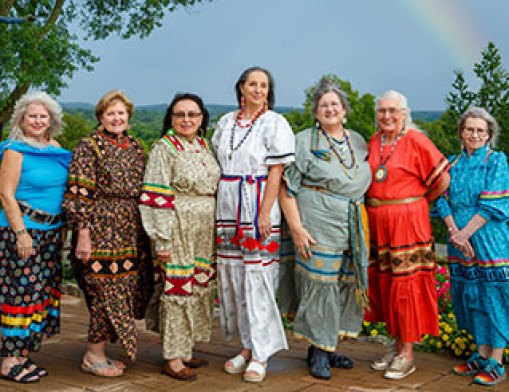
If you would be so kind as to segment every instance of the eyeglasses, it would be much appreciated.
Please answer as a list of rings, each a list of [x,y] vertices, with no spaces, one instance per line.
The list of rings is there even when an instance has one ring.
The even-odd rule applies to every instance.
[[[471,136],[472,136],[477,133],[478,136],[485,136],[488,132],[488,130],[483,128],[478,128],[464,127],[463,130],[465,133]]]
[[[328,103],[325,103],[318,105],[318,108],[321,110],[326,110],[329,108],[334,109],[338,109],[341,107],[341,103],[339,102],[332,102]]]
[[[176,112],[172,113],[172,116],[179,119],[184,119],[186,116],[191,119],[195,119],[199,118],[202,114],[201,112],[187,112],[189,113],[181,112]]]
[[[393,116],[400,113],[402,110],[401,108],[391,107],[387,108],[381,108],[377,109],[377,114],[381,116],[383,116],[387,114],[391,116]]]

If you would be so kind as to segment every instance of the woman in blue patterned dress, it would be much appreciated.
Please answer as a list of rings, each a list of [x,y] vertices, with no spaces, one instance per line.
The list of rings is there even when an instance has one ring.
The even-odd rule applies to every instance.
[[[447,226],[450,235],[448,245],[453,303],[459,329],[465,329],[474,336],[478,349],[465,364],[455,366],[453,370],[455,374],[464,376],[475,375],[474,382],[483,385],[495,385],[507,378],[502,362],[504,348],[509,344],[509,254],[509,174],[506,154],[494,151],[490,148],[495,144],[498,132],[498,126],[494,118],[484,109],[474,107],[467,110],[460,119],[458,131],[463,148],[460,154],[449,158],[453,166],[450,171],[451,181],[448,193],[437,201],[437,210]]]
[[[53,138],[61,132],[62,110],[56,101],[44,92],[35,92],[23,96],[16,104],[11,121],[10,137],[0,145],[0,198],[3,208],[0,214],[0,300],[1,332],[0,355],[3,359],[0,371],[1,378],[22,383],[35,382],[49,373],[30,359],[29,355],[40,350],[44,334],[49,337],[60,332],[60,300],[62,227],[61,205],[66,183],[71,153],[61,147]]]

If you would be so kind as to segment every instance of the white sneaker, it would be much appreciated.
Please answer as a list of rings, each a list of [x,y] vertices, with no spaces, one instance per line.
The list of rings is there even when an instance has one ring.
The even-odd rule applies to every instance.
[[[398,380],[403,378],[415,372],[416,368],[413,361],[409,361],[404,355],[399,355],[394,358],[392,363],[385,373],[383,377],[394,380]]]
[[[385,353],[383,357],[376,360],[371,363],[370,367],[374,370],[380,371],[385,370],[387,370],[390,366],[392,362],[397,355],[397,351],[395,349],[391,349]]]

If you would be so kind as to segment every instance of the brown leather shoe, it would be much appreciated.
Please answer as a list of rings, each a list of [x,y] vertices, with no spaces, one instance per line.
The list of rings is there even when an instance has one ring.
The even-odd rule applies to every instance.
[[[209,363],[207,360],[194,357],[193,357],[188,361],[183,361],[183,364],[188,367],[193,368],[198,368],[207,366]]]
[[[178,380],[187,381],[194,381],[198,378],[196,374],[193,370],[188,367],[184,367],[184,368],[177,372],[172,370],[168,362],[167,361],[160,372]]]

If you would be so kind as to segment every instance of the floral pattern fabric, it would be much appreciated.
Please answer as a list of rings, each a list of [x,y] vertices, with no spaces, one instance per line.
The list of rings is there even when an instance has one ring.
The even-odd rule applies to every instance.
[[[119,136],[103,130],[95,132],[81,140],[74,153],[71,163],[68,184],[63,205],[73,229],[73,240],[71,246],[70,256],[76,277],[86,296],[90,317],[89,341],[95,341],[98,334],[96,326],[98,320],[109,320],[99,324],[104,325],[103,338],[113,340],[119,339],[130,357],[134,358],[136,352],[134,318],[143,318],[146,306],[152,292],[152,263],[148,238],[143,230],[138,206],[145,166],[145,157],[143,149],[135,138],[127,134],[123,135],[125,144],[119,143]],[[76,237],[78,228],[90,228],[92,248],[90,260],[86,263],[75,258]],[[127,314],[131,321],[126,325],[121,321]],[[126,296],[117,296],[116,292],[125,292]],[[118,304],[110,308],[107,303]]]
[[[195,341],[210,341],[212,325],[213,302],[216,272],[214,254],[215,195],[220,174],[220,169],[205,139],[197,137],[191,142],[170,132],[153,145],[147,166],[139,207],[141,212],[143,224],[156,250],[162,250],[171,252],[171,261],[165,263],[157,260],[156,267],[160,272],[163,279],[163,287],[159,302],[150,306],[158,306],[156,328],[160,331],[163,348],[164,359],[182,358],[191,358]]]

